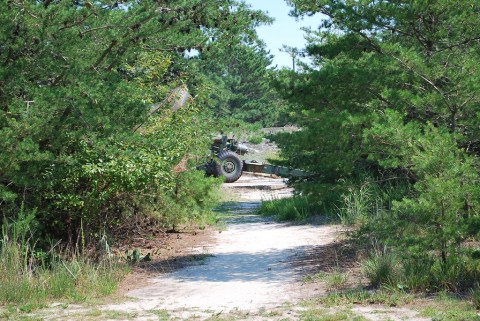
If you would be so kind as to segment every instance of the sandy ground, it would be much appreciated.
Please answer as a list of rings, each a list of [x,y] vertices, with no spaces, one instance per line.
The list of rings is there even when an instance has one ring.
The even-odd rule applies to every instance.
[[[163,310],[176,311],[176,315],[187,318],[196,315],[216,313],[238,309],[245,311],[255,311],[276,306],[305,297],[304,293],[295,290],[301,282],[301,272],[295,269],[289,264],[290,258],[301,255],[309,249],[333,242],[337,234],[337,226],[299,226],[275,223],[271,219],[263,218],[253,214],[262,200],[274,197],[289,197],[292,192],[281,179],[249,176],[245,176],[236,183],[224,186],[237,201],[226,203],[221,210],[228,213],[226,230],[215,233],[214,247],[207,248],[203,247],[192,250],[192,255],[204,255],[204,260],[197,265],[188,267],[163,276],[152,278],[148,286],[128,292],[127,295],[135,299],[131,302],[105,306],[106,310],[136,311]]]
[[[133,273],[127,281],[134,285],[121,293],[124,297],[109,304],[92,306],[72,305],[65,307],[52,307],[43,311],[41,319],[54,320],[267,320],[305,320],[301,315],[306,308],[299,304],[307,299],[327,294],[324,284],[303,282],[304,276],[319,271],[327,271],[338,261],[347,262],[346,267],[350,269],[357,263],[346,255],[344,260],[338,250],[343,245],[341,227],[337,225],[303,225],[281,224],[254,214],[262,201],[274,198],[290,197],[293,192],[282,179],[244,175],[238,182],[224,185],[225,194],[231,198],[218,210],[225,213],[225,228],[211,233],[199,243],[192,242],[182,253],[180,262],[189,262],[172,269],[170,273],[159,273],[153,263],[151,272]],[[377,306],[359,306],[350,309],[350,313],[363,316],[365,320],[429,320],[417,317],[417,312],[408,309]]]

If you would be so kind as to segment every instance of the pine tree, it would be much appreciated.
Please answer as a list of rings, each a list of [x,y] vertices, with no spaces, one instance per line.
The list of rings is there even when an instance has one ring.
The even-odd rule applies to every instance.
[[[422,262],[429,284],[454,290],[478,276],[478,262],[465,266],[472,258],[462,244],[471,237],[478,239],[479,195],[478,184],[479,126],[477,105],[480,101],[479,78],[480,45],[477,27],[480,22],[478,14],[480,7],[470,1],[368,1],[292,0],[295,15],[321,13],[327,17],[318,30],[309,32],[307,51],[314,64],[301,73],[287,73],[278,78],[277,85],[285,97],[296,103],[292,111],[303,130],[290,136],[284,135],[277,138],[288,164],[315,172],[317,185],[327,187],[319,197],[325,197],[326,191],[339,188],[341,181],[356,180],[366,175],[386,184],[409,184],[409,189],[398,188],[393,202],[386,204],[389,213],[385,216],[376,216],[369,222],[376,227],[366,226],[364,232],[403,253],[406,264]]]
[[[188,53],[207,51],[211,47],[222,48],[254,34],[254,26],[266,19],[261,13],[250,10],[244,3],[233,1],[183,1],[179,0],[159,1],[45,1],[2,1],[0,14],[0,212],[4,218],[11,219],[22,205],[26,210],[35,209],[44,235],[74,239],[81,224],[90,231],[104,229],[124,215],[138,212],[146,204],[151,204],[149,210],[162,209],[161,200],[173,197],[179,179],[171,169],[187,155],[203,152],[207,122],[199,120],[206,115],[203,97],[209,96],[206,83],[193,83],[195,69]],[[185,109],[172,115],[166,107],[147,119],[152,104],[160,102],[175,88],[188,83],[193,98]],[[134,129],[140,124],[145,124],[140,131]]]

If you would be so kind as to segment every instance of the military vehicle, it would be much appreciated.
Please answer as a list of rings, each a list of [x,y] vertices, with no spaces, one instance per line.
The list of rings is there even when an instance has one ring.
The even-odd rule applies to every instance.
[[[232,183],[236,181],[241,177],[243,172],[260,173],[274,175],[284,177],[303,177],[308,175],[306,171],[268,164],[261,164],[254,160],[251,161],[241,160],[240,156],[248,154],[248,148],[237,141],[234,137],[230,138],[222,134],[221,138],[215,138],[212,143],[210,149],[211,154],[208,161],[204,165],[196,167],[205,171],[209,175],[217,177],[223,176],[226,183]]]
[[[211,154],[208,161],[203,165],[196,167],[204,171],[209,175],[217,177],[223,176],[226,183],[231,183],[236,181],[241,177],[243,172],[261,173],[285,177],[303,177],[309,174],[303,171],[282,166],[278,166],[267,164],[261,164],[255,160],[249,161],[243,160],[239,157],[248,153],[248,148],[237,141],[234,137],[230,138],[222,134],[222,136],[214,139],[210,149]],[[158,104],[152,105],[150,109],[149,116],[165,108],[176,111],[185,106],[190,98],[189,92],[187,86],[180,86],[172,90],[165,100]],[[145,124],[145,122],[138,125],[134,128],[134,132]]]

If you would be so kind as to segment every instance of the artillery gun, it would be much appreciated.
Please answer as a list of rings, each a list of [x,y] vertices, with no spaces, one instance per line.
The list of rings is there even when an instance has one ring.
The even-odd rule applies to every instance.
[[[240,144],[234,137],[228,138],[224,135],[220,138],[215,138],[210,146],[211,156],[209,160],[203,167],[207,174],[208,175],[212,175],[216,177],[223,176],[226,183],[232,183],[239,179],[242,175],[244,162],[240,159],[239,155],[244,155],[249,152],[246,146]]]
[[[231,183],[236,181],[242,176],[243,172],[260,173],[280,176],[283,177],[303,177],[308,175],[308,173],[304,171],[283,166],[279,166],[268,164],[261,164],[254,160],[251,161],[241,160],[239,156],[244,155],[248,153],[248,148],[237,141],[234,137],[230,138],[222,134],[221,138],[215,138],[210,147],[211,154],[209,160],[203,165],[197,168],[204,170],[208,175],[218,177],[223,176],[226,183]]]
[[[197,166],[197,168],[205,171],[209,175],[217,177],[223,176],[226,183],[231,183],[237,181],[241,176],[243,172],[260,173],[280,176],[283,177],[303,177],[309,175],[307,172],[282,166],[266,164],[261,164],[255,160],[249,161],[241,160],[239,156],[244,155],[248,153],[248,148],[237,141],[235,137],[229,138],[222,134],[221,138],[215,138],[210,147],[211,154],[209,159],[203,166]],[[174,112],[185,106],[190,97],[188,89],[185,85],[173,89],[165,100],[158,104],[151,106],[149,116],[167,107]],[[141,123],[134,128],[134,132],[145,124]]]

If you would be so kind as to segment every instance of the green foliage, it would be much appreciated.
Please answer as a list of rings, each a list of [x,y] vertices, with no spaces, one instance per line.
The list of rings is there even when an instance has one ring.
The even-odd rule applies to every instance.
[[[475,287],[471,289],[470,294],[471,299],[474,305],[478,310],[480,306],[480,287],[479,283],[476,283]]]
[[[405,125],[399,115],[394,113],[386,113],[387,120],[380,125],[375,124],[372,128],[366,131],[367,140],[374,140],[375,150],[370,154],[371,158],[377,160],[384,168],[395,167],[409,168],[415,180],[413,194],[393,202],[391,214],[395,216],[395,220],[389,220],[387,224],[391,234],[385,241],[404,250],[405,255],[430,265],[430,271],[434,276],[436,284],[443,288],[456,290],[464,284],[472,282],[480,270],[476,271],[478,264],[468,267],[464,264],[468,258],[463,258],[466,254],[462,247],[462,242],[475,235],[471,225],[478,215],[478,203],[479,191],[476,158],[467,154],[457,147],[455,136],[444,130],[429,126],[421,126],[412,122]],[[394,145],[398,147],[393,150],[389,149]],[[402,141],[402,146],[395,142]]]
[[[372,200],[371,201],[372,195],[368,189],[369,185],[362,185],[358,190],[354,189],[347,193],[343,195],[342,200],[342,206],[338,210],[338,215],[342,223],[346,225],[360,224],[367,219],[367,215],[371,214]]]
[[[181,174],[174,169],[181,163],[185,170],[193,168],[198,157],[207,151],[212,123],[208,109],[209,97],[217,91],[208,79],[215,73],[202,72],[198,65],[214,59],[207,52],[228,52],[231,46],[240,43],[254,43],[256,38],[254,27],[269,20],[263,13],[252,10],[241,1],[125,1],[121,3],[104,0],[93,2],[78,1],[70,2],[45,0],[34,2],[6,2],[0,16],[2,50],[0,50],[0,179],[0,217],[13,218],[23,205],[26,211],[36,210],[40,246],[48,245],[50,239],[78,240],[78,234],[82,231],[82,239],[87,241],[104,233],[130,215],[151,213],[166,225],[202,218],[212,203],[211,193],[205,191],[218,183],[195,174]],[[192,93],[179,111],[171,96],[181,88]],[[179,208],[193,205],[192,212]],[[199,189],[187,188],[188,184]]]
[[[247,43],[243,42],[229,47],[216,48],[202,54],[203,61],[199,62],[201,70],[207,75],[210,85],[213,89],[209,102],[215,116],[219,118],[232,118],[250,123],[259,123],[265,126],[270,126],[278,123],[286,104],[271,87],[270,83],[274,73],[269,67],[272,58],[266,50],[263,43],[258,41]]]
[[[360,321],[364,321],[365,319],[361,317],[353,317],[351,312],[347,310],[343,311],[329,311],[328,309],[320,308],[316,308],[312,309],[309,309],[300,313],[300,320],[305,321],[340,321],[345,320]]]
[[[433,320],[443,321],[452,320],[458,321],[467,320],[480,320],[476,307],[469,302],[460,297],[454,296],[444,292],[442,292],[437,296],[433,302],[423,309],[423,310],[419,316],[431,318]]]
[[[384,246],[402,263],[400,267],[402,278],[409,289],[426,290],[459,290],[473,285],[480,272],[478,258],[471,254],[478,250],[479,194],[478,157],[479,153],[479,121],[477,107],[480,97],[478,60],[480,51],[475,29],[479,22],[478,5],[467,1],[408,2],[332,1],[293,0],[294,16],[321,12],[328,17],[317,31],[309,31],[307,51],[314,63],[299,73],[284,70],[278,74],[275,83],[281,94],[291,102],[290,114],[303,130],[295,133],[278,135],[276,139],[281,147],[283,164],[306,169],[316,174],[309,183],[296,185],[303,193],[336,206],[343,221],[358,226],[358,235],[369,244]],[[391,270],[383,260],[388,256],[371,259],[373,284],[385,283]],[[363,178],[370,177],[367,186]]]
[[[130,253],[127,249],[125,252],[125,258],[127,262],[131,263],[135,263],[151,261],[151,254],[150,252],[145,255],[143,255],[139,249],[135,249]]]
[[[348,279],[348,275],[337,268],[336,268],[331,271],[327,272],[323,272],[317,273],[313,275],[308,276],[303,279],[303,282],[310,282],[314,281],[319,280],[324,282],[326,287],[330,291],[336,291],[344,289],[347,283]]]
[[[377,287],[381,285],[388,286],[401,286],[401,280],[400,263],[398,257],[392,253],[384,252],[377,252],[370,258],[363,262],[363,271],[365,275],[369,280],[371,285]]]
[[[269,201],[263,201],[259,210],[259,214],[265,216],[273,216],[280,221],[289,221],[304,222],[311,216],[319,214],[321,209],[320,205],[312,199],[302,196],[295,196],[290,198],[267,200]]]
[[[253,144],[258,144],[262,143],[263,139],[263,135],[253,135],[249,137],[248,141]]]
[[[34,308],[42,307],[52,300],[85,301],[94,298],[109,295],[115,291],[118,283],[123,277],[126,272],[125,267],[107,259],[98,263],[92,262],[84,258],[66,253],[58,256],[56,248],[52,248],[48,253],[31,245],[37,242],[30,242],[34,235],[29,228],[34,212],[27,215],[20,213],[15,221],[2,224],[2,237],[0,241],[0,302],[18,305],[22,311],[28,312]]]
[[[222,182],[221,178],[217,179],[212,177],[208,178],[204,177],[204,173],[200,171],[192,171],[179,174],[175,179],[175,187],[166,193],[158,194],[152,207],[145,209],[151,217],[155,218],[166,227],[173,228],[174,231],[177,226],[182,224],[196,222],[205,224],[210,222],[213,215],[212,210],[219,200],[219,189]]]
[[[413,296],[402,291],[386,291],[382,290],[374,291],[369,291],[365,289],[356,288],[358,289],[350,289],[331,293],[318,299],[319,302],[328,306],[343,306],[349,304],[380,304],[392,306],[396,306],[400,304],[406,304],[412,302],[414,298]]]
[[[230,137],[234,135],[236,139],[240,141],[250,141],[250,138],[263,135],[262,130],[262,124],[258,122],[254,123],[246,122],[240,119],[233,117],[221,117],[221,118],[215,118],[214,129],[217,133],[223,133]]]

